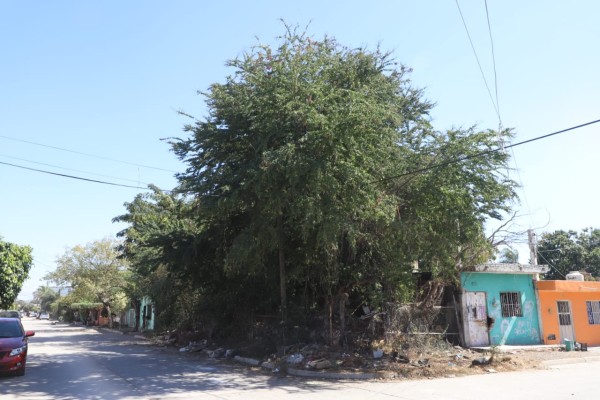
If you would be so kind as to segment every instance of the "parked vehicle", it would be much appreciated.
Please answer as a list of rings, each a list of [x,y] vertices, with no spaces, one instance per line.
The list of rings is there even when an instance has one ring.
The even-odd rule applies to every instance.
[[[6,311],[0,311],[0,317],[5,318],[21,318],[21,314],[19,311],[13,310],[10,310]]]
[[[0,318],[0,373],[11,373],[21,377],[25,372],[28,344],[28,338],[35,335],[35,331],[24,331],[20,318]]]
[[[30,315],[30,317],[36,318],[37,317],[37,313],[35,312],[31,312]]]
[[[49,314],[47,312],[44,312],[40,313],[39,319],[43,320],[44,319],[49,320]]]

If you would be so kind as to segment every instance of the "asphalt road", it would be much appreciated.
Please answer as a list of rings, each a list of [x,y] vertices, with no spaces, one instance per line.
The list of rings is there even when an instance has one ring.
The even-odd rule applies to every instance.
[[[25,329],[36,330],[36,335],[31,339],[27,371],[24,377],[0,377],[0,399],[9,399],[224,399],[228,400],[241,399],[336,399],[353,400],[392,399],[414,400],[431,399],[546,399],[598,399],[597,379],[600,363],[596,362],[560,365],[547,370],[530,371],[427,380],[386,382],[330,382],[271,376],[224,363],[213,362],[169,349],[157,348],[142,340],[129,336],[99,332],[93,329],[68,327],[24,318]]]

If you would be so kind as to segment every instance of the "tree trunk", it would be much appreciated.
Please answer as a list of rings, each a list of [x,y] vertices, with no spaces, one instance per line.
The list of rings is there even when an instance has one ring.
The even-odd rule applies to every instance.
[[[108,314],[109,324],[109,328],[113,328],[113,319],[111,309],[109,304],[106,304],[105,306]]]
[[[328,337],[329,335],[328,343],[329,345],[333,345],[334,340],[333,327],[333,316],[334,304],[335,300],[334,300],[333,296],[331,296],[328,303]]]
[[[280,286],[280,297],[281,305],[282,321],[286,322],[285,321],[287,317],[287,298],[286,283],[287,279],[286,274],[285,260],[284,243],[283,221],[280,215],[277,220],[278,242],[278,256],[279,264]]]
[[[344,341],[343,339],[345,335],[346,325],[346,305],[348,301],[349,295],[346,293],[342,293],[339,297],[339,303],[340,325],[340,340],[344,345]]]
[[[135,323],[134,327],[134,331],[137,332],[139,331],[140,309],[140,303],[138,299],[134,299],[136,300],[132,300],[132,305],[134,309]]]

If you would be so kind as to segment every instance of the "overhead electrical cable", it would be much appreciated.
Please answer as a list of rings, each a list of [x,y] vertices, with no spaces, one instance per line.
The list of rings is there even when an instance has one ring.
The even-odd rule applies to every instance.
[[[382,182],[420,173],[439,168],[471,159],[484,156],[495,152],[502,151],[501,147],[481,152],[471,155],[457,158],[404,173],[369,182],[374,183]],[[114,186],[147,190],[152,190],[146,187],[127,185],[91,179],[70,175],[57,173],[49,171],[27,167],[10,163],[0,161],[0,165],[5,165],[37,172],[63,177],[73,179]],[[595,124],[600,123],[600,119],[591,121],[554,132],[516,143],[506,146],[506,148],[511,148],[526,144],[540,140],[588,126]],[[161,190],[162,192],[183,193],[188,191],[166,190]]]
[[[30,141],[3,135],[0,135],[0,139],[1,138],[29,144],[53,149],[86,156],[120,163],[139,167],[162,171],[174,173],[178,173],[178,171],[171,170],[158,167],[151,166],[129,162],[104,156],[96,155],[68,149],[56,146],[48,145]]]
[[[495,101],[488,84],[475,48],[465,20],[461,9],[458,0],[455,0],[456,4],[464,26],[467,35],[474,55],[476,59],[478,66],[486,87],[487,91],[496,113],[499,119],[500,115],[498,107]]]
[[[502,123],[500,113],[499,99],[498,92],[498,86],[496,65],[494,45],[489,15],[487,0],[485,0],[485,6],[487,23],[490,40],[492,59],[493,63],[494,79],[495,94],[496,108],[498,114],[499,122],[499,132],[502,128]]]
[[[503,128],[503,124],[500,111],[498,88],[498,79],[494,43],[491,26],[489,9],[487,0],[484,0],[487,26],[490,42],[494,79],[495,104],[493,98],[492,100],[498,119],[498,137],[502,152],[508,147],[511,147],[511,159],[514,163],[519,185],[532,225],[533,225],[533,218],[530,205],[526,194],[519,169],[517,163],[515,154],[512,147],[514,146],[505,146],[504,140],[501,134]],[[490,98],[492,98],[488,85],[472,41],[463,15],[459,5],[458,0],[456,0],[457,7],[458,9],[472,49],[476,59]],[[507,176],[510,176],[511,169],[507,168]]]
[[[497,148],[453,159],[443,162],[407,172],[405,173],[376,180],[370,182],[373,183],[382,182],[420,173],[439,168],[471,159],[480,157],[504,150],[501,148]],[[564,129],[544,135],[516,143],[505,146],[505,148],[512,148],[533,142],[578,129],[584,127],[598,123],[600,123],[600,119],[588,122],[579,125]]]
[[[50,167],[57,168],[64,170],[78,172],[86,174],[98,176],[115,179],[124,181],[135,182],[135,183],[147,185],[147,183],[132,179],[122,178],[101,174],[94,173],[75,169],[67,168],[51,164],[43,163],[30,160],[24,159],[3,154],[0,154],[0,157],[3,157],[31,163]]]
[[[39,169],[32,168],[4,162],[0,161],[0,164],[14,167],[28,170],[62,177],[90,182],[107,185],[145,190],[150,190],[146,187],[137,186],[120,184],[116,183],[97,180],[91,179],[70,175],[53,172]]]
[[[540,256],[547,264],[547,265],[553,269],[560,275],[564,278],[566,278],[564,274],[548,261],[549,260],[540,253],[541,252],[536,252],[536,255]]]

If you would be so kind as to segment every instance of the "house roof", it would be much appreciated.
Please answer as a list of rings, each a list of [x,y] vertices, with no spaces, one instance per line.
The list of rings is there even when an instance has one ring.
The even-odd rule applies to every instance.
[[[522,274],[532,274],[545,273],[549,271],[549,267],[545,265],[521,264],[488,263],[474,266],[469,270],[472,272],[501,273]]]
[[[549,280],[547,281],[539,281],[536,283],[538,291],[547,291],[570,292],[600,292],[600,282],[588,281],[577,281],[555,280]]]

